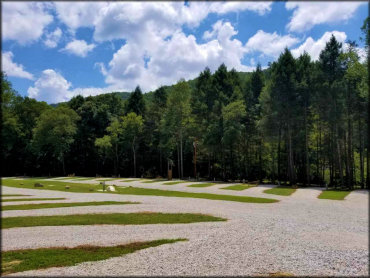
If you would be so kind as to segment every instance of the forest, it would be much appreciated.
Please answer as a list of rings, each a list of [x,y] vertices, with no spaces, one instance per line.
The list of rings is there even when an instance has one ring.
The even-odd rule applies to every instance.
[[[315,185],[345,188],[370,188],[370,159],[369,94],[368,61],[361,62],[356,42],[348,40],[346,49],[333,35],[316,62],[305,52],[297,58],[287,49],[263,70],[259,64],[252,73],[241,73],[222,64],[213,73],[206,67],[196,79],[188,81],[182,80],[171,86],[163,86],[154,91],[143,94],[139,86],[131,93],[113,93],[87,97],[75,96],[69,102],[52,105],[19,95],[12,87],[5,74],[1,73],[2,103],[1,151],[2,159],[1,176],[50,176],[73,174],[82,176],[167,177],[168,169],[172,169],[174,178],[193,178],[215,180],[240,180],[265,182],[304,186]],[[367,52],[369,45],[368,18],[362,29]]]

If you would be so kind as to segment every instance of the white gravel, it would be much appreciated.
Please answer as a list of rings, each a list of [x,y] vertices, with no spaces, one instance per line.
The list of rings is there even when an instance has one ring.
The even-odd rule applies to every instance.
[[[206,275],[265,275],[276,272],[283,272],[298,275],[341,276],[368,275],[369,254],[368,225],[368,191],[354,191],[343,201],[324,200],[316,199],[321,190],[317,188],[299,189],[291,196],[280,196],[262,193],[265,188],[261,187],[252,188],[242,191],[232,191],[219,189],[220,185],[204,188],[190,188],[183,184],[167,186],[159,184],[139,184],[143,187],[198,192],[205,192],[266,197],[282,200],[278,203],[266,204],[258,204],[185,198],[107,194],[90,194],[2,187],[3,194],[31,194],[35,197],[66,197],[61,202],[102,201],[106,200],[123,201],[138,201],[143,204],[137,204],[91,207],[78,207],[2,212],[2,217],[86,213],[127,212],[152,211],[161,212],[193,212],[210,214],[227,218],[228,222],[221,222],[163,225],[110,225],[88,226],[36,227],[6,229],[2,231],[2,251],[8,250],[57,246],[67,246],[71,247],[83,244],[91,244],[105,246],[131,242],[167,238],[188,238],[188,242],[180,242],[142,250],[128,255],[97,262],[88,262],[69,267],[63,267],[18,273],[14,275],[43,276],[67,276],[90,275],[96,276],[117,275],[121,276],[134,275],[189,275],[193,276]],[[34,201],[40,203],[54,201]],[[127,185],[132,183],[121,183]]]

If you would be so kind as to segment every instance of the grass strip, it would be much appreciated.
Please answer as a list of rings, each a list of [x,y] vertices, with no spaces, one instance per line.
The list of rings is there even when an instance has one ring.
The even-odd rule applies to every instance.
[[[180,241],[184,241],[187,239],[162,239],[153,241],[137,242],[123,245],[111,246],[98,246],[84,245],[71,248],[61,247],[17,250],[2,252],[1,261],[1,274],[3,275],[31,270],[44,269],[52,267],[59,267],[72,266],[83,262],[104,260],[109,258],[116,257],[135,252],[135,251],[147,248],[159,246],[165,244],[174,243]]]
[[[20,198],[18,199],[1,199],[1,202],[7,202],[24,201],[31,201],[48,200],[64,200],[67,198]]]
[[[350,193],[351,193],[351,191],[335,190],[325,190],[317,197],[320,199],[340,200],[344,200],[346,196]]]
[[[1,218],[3,229],[18,227],[50,226],[84,225],[101,225],[105,224],[114,225],[131,225],[154,224],[194,223],[197,222],[226,221],[226,219],[202,214],[180,213],[162,213],[142,212],[140,213],[122,213],[100,214],[87,214],[65,215],[41,216],[11,217]]]
[[[208,187],[218,184],[216,183],[202,183],[200,184],[193,184],[186,187]]]
[[[162,184],[164,185],[173,185],[183,183],[187,183],[187,181],[171,181],[173,182],[168,182]]]
[[[293,194],[296,190],[296,189],[289,187],[273,187],[275,188],[268,189],[263,191],[264,193],[277,195],[284,196],[289,196]]]
[[[119,182],[132,182],[137,181],[139,180],[133,179],[129,179],[127,180],[122,180]]]
[[[2,194],[1,197],[8,197],[23,196],[32,196],[30,195],[16,194]]]
[[[219,194],[186,192],[165,190],[148,188],[133,187],[129,186],[130,187],[117,187],[115,192],[109,192],[109,194],[141,195],[175,197],[195,198],[215,200],[220,200],[241,202],[252,203],[272,203],[280,201],[275,199],[244,196],[223,195]],[[97,192],[97,190],[101,190],[103,186],[99,185],[80,183],[70,183],[54,181],[49,181],[46,183],[54,186],[37,187],[38,190],[50,190],[74,192],[85,193]],[[20,181],[14,180],[8,180],[3,183],[6,187],[7,186],[18,188],[30,188],[35,189],[33,184],[38,181],[34,180],[23,180],[21,185]],[[70,187],[67,191],[65,188],[66,184]]]
[[[154,183],[159,182],[166,181],[166,179],[158,179],[156,180],[152,180],[144,181],[141,183]]]
[[[63,203],[46,203],[32,204],[12,205],[2,206],[1,209],[2,211],[11,210],[24,210],[43,209],[50,208],[69,207],[88,206],[92,206],[113,205],[134,204],[139,204],[139,202],[129,202],[127,201],[125,202],[107,201],[104,201],[100,202],[85,202]]]
[[[233,185],[221,188],[222,189],[231,190],[240,191],[250,188],[255,186],[247,185],[243,185],[239,184],[241,185],[237,184],[239,185]]]

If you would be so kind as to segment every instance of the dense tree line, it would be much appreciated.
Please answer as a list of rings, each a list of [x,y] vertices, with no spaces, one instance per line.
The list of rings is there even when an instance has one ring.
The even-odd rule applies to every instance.
[[[307,52],[295,59],[288,48],[264,71],[259,64],[253,73],[243,74],[229,69],[223,64],[213,73],[207,68],[194,80],[189,82],[182,80],[172,86],[161,87],[153,92],[143,94],[138,86],[125,101],[116,93],[88,97],[76,96],[66,103],[59,104],[55,107],[17,94],[12,88],[6,77],[2,74],[2,156],[3,160],[2,175],[56,175],[67,174],[86,175],[166,177],[168,169],[173,169],[173,175],[180,178],[195,177],[224,180],[231,179],[254,181],[264,181],[306,185],[315,184],[352,188],[356,186],[370,188],[368,62],[361,63],[354,42],[348,42],[349,47],[345,49],[333,36],[322,51],[318,60],[313,62]],[[368,49],[368,19],[363,26],[364,40]]]

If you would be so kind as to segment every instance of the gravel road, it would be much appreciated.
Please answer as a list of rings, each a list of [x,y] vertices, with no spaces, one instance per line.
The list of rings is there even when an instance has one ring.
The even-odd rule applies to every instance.
[[[149,211],[162,212],[190,212],[210,214],[227,218],[227,222],[162,225],[113,225],[15,228],[2,230],[2,239],[1,246],[3,251],[26,248],[35,248],[57,246],[67,246],[71,247],[83,244],[91,244],[105,246],[165,238],[188,238],[187,242],[180,242],[142,250],[128,255],[97,262],[88,262],[69,267],[63,267],[17,273],[13,275],[41,276],[66,276],[91,275],[96,276],[117,275],[121,276],[134,275],[189,275],[193,276],[206,275],[267,275],[271,273],[282,272],[297,275],[342,275],[347,276],[368,275],[369,252],[368,225],[368,192],[359,190],[351,193],[344,201],[323,200],[317,199],[320,188],[299,189],[291,196],[280,196],[262,193],[265,187],[256,187],[241,191],[233,191],[218,189],[226,185],[220,185],[204,188],[190,188],[183,184],[167,186],[159,184],[121,183],[115,181],[107,183],[127,186],[128,185],[175,190],[251,196],[273,198],[282,200],[278,203],[258,204],[187,198],[106,194],[90,194],[1,187],[3,194],[31,194],[30,198],[43,197],[64,197],[68,199],[59,201],[33,201],[33,203],[98,201],[110,200],[117,201],[136,201],[142,204],[135,204],[92,207],[75,207],[17,211],[2,211],[2,217],[88,213],[131,212]],[[10,202],[6,205],[31,202]]]

